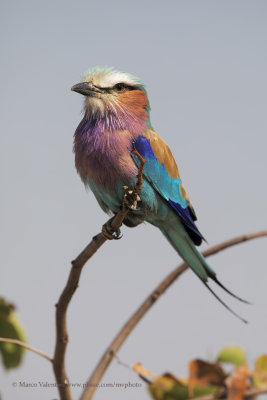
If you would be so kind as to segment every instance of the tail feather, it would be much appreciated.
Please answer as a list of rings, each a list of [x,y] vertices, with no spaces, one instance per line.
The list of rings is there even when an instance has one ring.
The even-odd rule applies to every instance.
[[[204,282],[204,283],[207,288],[220,303],[235,316],[243,322],[247,324],[249,322],[243,318],[229,307],[213,290],[209,287],[207,283]]]
[[[251,305],[252,303],[244,299],[243,299],[236,295],[223,285],[217,278],[211,277],[215,283],[219,286],[225,291],[233,297],[242,302],[246,304],[247,304]]]
[[[233,293],[222,284],[217,278],[216,274],[203,256],[194,245],[193,243],[187,235],[182,226],[181,227],[176,225],[175,230],[171,228],[166,229],[161,227],[162,232],[171,244],[179,254],[194,272],[198,276],[208,289],[219,302],[233,314],[241,320],[247,324],[247,321],[234,312],[227,304],[223,302],[213,290],[209,287],[207,283],[209,277],[219,286],[229,294],[240,301],[245,303],[250,304],[249,302],[239,297]]]

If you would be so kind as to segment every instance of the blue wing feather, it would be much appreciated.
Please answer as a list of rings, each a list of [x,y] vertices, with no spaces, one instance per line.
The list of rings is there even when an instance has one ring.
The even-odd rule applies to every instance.
[[[143,136],[139,136],[135,141],[135,147],[138,152],[146,161],[144,167],[143,174],[146,179],[154,188],[168,203],[181,219],[185,227],[195,244],[200,244],[203,237],[194,223],[188,200],[181,196],[180,189],[181,182],[179,177],[176,179],[170,177],[163,164],[158,161],[147,138]],[[140,162],[137,157],[133,155],[134,160],[138,166]]]

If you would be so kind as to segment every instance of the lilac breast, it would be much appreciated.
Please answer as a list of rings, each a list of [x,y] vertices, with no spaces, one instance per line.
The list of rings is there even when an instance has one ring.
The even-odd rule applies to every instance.
[[[107,120],[96,120],[84,118],[77,128],[74,137],[74,147],[76,168],[84,182],[91,182],[96,185],[107,190],[112,190],[117,183],[128,184],[137,173],[137,169],[131,157],[131,149],[134,138],[143,131],[141,125],[137,130],[115,129],[120,127],[112,127],[112,129],[108,129]]]

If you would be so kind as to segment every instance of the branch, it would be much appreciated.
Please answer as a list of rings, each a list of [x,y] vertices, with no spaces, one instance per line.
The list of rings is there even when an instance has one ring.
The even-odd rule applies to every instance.
[[[81,400],[91,400],[92,397],[96,389],[96,384],[99,383],[109,365],[121,346],[140,320],[159,298],[171,285],[184,272],[189,268],[185,263],[183,263],[169,274],[167,276],[154,290],[146,299],[136,311],[128,320],[121,329],[108,348],[106,349],[94,371],[88,381],[85,389],[81,397]],[[267,231],[262,231],[260,232],[243,235],[213,246],[202,252],[203,256],[208,257],[228,248],[246,241],[265,236],[267,236]]]
[[[30,346],[23,342],[19,340],[10,338],[6,338],[0,337],[0,342],[4,342],[9,343],[16,344],[29,350],[45,358],[50,361],[53,361],[53,358],[50,356],[35,348]]]
[[[65,287],[56,305],[56,342],[53,363],[54,372],[61,400],[73,400],[65,367],[65,357],[68,340],[67,323],[66,319],[68,306],[78,286],[79,281],[82,269],[85,264],[106,241],[109,238],[118,238],[118,232],[124,220],[131,208],[131,204],[136,204],[138,200],[138,196],[142,188],[142,174],[145,161],[134,148],[133,153],[140,159],[140,164],[137,179],[137,184],[133,191],[128,191],[126,190],[121,210],[102,227],[102,232],[95,236],[91,241],[72,263],[72,267]],[[108,236],[106,232],[107,228],[110,231]],[[116,236],[111,235],[116,232]]]
[[[243,398],[248,398],[260,395],[266,393],[267,393],[267,388],[257,388],[253,387],[253,388],[248,389],[245,393]],[[222,398],[221,396],[211,395],[204,395],[206,396],[196,397],[191,400],[215,400],[221,398]],[[226,398],[226,397],[222,397],[224,398]]]

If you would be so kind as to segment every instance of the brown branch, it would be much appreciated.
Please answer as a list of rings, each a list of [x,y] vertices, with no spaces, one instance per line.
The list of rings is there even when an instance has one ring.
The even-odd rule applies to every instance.
[[[243,398],[248,398],[260,395],[266,393],[267,393],[267,388],[258,388],[255,387],[248,389],[245,393]],[[190,400],[215,400],[225,398],[227,397],[217,396],[216,394],[214,395],[207,395],[199,397],[196,397]]]
[[[102,232],[97,235],[91,241],[72,263],[72,267],[65,287],[56,305],[56,342],[53,363],[54,372],[61,400],[73,400],[65,367],[65,355],[68,342],[67,321],[66,319],[68,306],[76,289],[77,289],[82,269],[85,264],[106,241],[108,237]],[[126,192],[121,209],[115,216],[108,221],[109,227],[113,232],[117,232],[122,224],[131,207],[131,203],[137,202],[138,196],[142,188],[142,174],[145,161],[134,148],[135,153],[139,159],[140,163],[136,186],[129,196],[128,200],[128,193]]]
[[[165,291],[170,287],[173,282],[179,278],[179,276],[189,268],[185,263],[183,263],[169,274],[167,276],[154,290],[146,299],[132,316],[128,320],[121,329],[110,345],[103,354],[99,362],[88,381],[85,389],[81,397],[81,400],[90,400],[96,390],[96,386],[100,381],[109,365],[121,346],[141,319]],[[267,230],[255,233],[243,235],[213,246],[201,253],[206,257],[208,257],[228,248],[246,241],[265,236],[267,236]]]
[[[37,349],[19,340],[10,338],[6,338],[0,337],[0,342],[4,342],[9,343],[16,344],[29,350],[45,358],[50,361],[53,361],[53,359],[52,357]]]
[[[246,398],[257,396],[262,394],[267,393],[267,389],[266,387],[264,388],[253,388],[249,389],[245,392],[245,396]]]
[[[142,188],[143,178],[143,169],[146,161],[138,152],[135,148],[132,150],[132,154],[136,155],[140,161],[139,171],[138,172],[137,179],[137,183],[135,189],[135,193],[138,195],[140,192]]]

